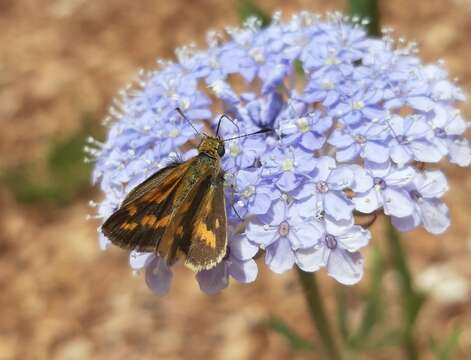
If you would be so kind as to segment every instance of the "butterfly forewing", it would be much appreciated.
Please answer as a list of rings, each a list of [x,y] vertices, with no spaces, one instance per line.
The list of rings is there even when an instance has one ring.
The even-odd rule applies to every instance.
[[[123,248],[141,251],[153,251],[156,247],[166,228],[165,221],[165,215],[171,213],[177,190],[180,185],[186,172],[191,164],[191,160],[184,163],[172,166],[162,169],[131,191],[117,211],[111,215],[103,225],[102,230],[105,236],[113,243]]]
[[[187,169],[186,163],[173,163],[168,166],[161,169],[130,191],[130,192],[126,197],[121,205],[121,207],[128,205],[142,196],[150,192],[155,192],[161,184],[165,186],[163,183],[171,184],[171,180],[176,180],[181,177]]]

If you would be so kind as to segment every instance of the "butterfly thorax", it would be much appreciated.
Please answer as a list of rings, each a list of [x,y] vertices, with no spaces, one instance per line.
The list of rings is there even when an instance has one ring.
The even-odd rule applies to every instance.
[[[223,140],[216,137],[212,137],[208,136],[203,139],[198,148],[198,151],[201,155],[202,153],[212,158],[217,159],[221,158],[224,155],[225,149],[224,145]]]

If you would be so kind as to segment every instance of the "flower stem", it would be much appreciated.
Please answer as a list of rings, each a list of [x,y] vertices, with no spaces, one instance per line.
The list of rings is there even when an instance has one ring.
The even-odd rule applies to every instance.
[[[330,360],[340,360],[341,358],[334,339],[329,321],[326,314],[325,309],[315,275],[315,273],[305,272],[298,268],[296,268],[298,273],[299,279],[303,289],[309,312],[312,321],[322,341],[326,354]]]
[[[350,15],[354,15],[369,18],[370,22],[367,27],[368,33],[371,36],[378,36],[381,34],[380,29],[380,22],[379,17],[380,13],[379,8],[379,0],[349,0],[349,11]]]
[[[416,290],[414,286],[412,277],[404,250],[401,243],[399,235],[390,222],[388,224],[387,237],[389,244],[392,261],[396,271],[397,277],[400,287],[401,293],[403,316],[403,331],[402,340],[403,348],[406,358],[410,360],[416,360],[418,357],[418,351],[414,334],[417,318],[422,307],[425,301],[425,296]]]

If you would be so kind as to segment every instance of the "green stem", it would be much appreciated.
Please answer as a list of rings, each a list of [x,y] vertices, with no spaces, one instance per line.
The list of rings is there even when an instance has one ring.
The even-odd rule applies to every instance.
[[[369,18],[370,22],[367,27],[368,34],[372,36],[379,36],[380,32],[379,5],[379,0],[349,0],[348,3],[349,3],[348,10],[350,15],[355,16],[359,16],[362,18]]]
[[[401,295],[404,320],[403,331],[403,348],[408,360],[414,360],[418,359],[418,352],[416,342],[414,335],[414,330],[418,314],[425,300],[423,295],[415,290],[404,250],[401,243],[399,235],[392,225],[389,222],[387,237],[389,243],[390,251],[400,287]]]
[[[342,359],[335,343],[331,327],[326,314],[324,305],[322,301],[322,296],[318,287],[315,275],[314,273],[305,272],[298,268],[296,268],[298,273],[299,279],[303,289],[309,312],[312,321],[321,339],[327,355],[330,360],[339,360]]]

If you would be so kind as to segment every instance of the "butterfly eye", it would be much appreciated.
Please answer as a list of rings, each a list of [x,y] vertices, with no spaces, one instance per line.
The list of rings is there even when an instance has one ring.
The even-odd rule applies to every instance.
[[[220,143],[217,150],[219,156],[222,157],[225,153],[225,147],[223,143]]]

